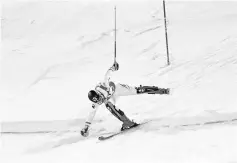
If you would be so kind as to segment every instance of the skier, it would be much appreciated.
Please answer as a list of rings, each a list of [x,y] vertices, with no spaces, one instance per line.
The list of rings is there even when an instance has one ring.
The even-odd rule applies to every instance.
[[[89,136],[89,128],[93,120],[98,107],[99,106],[104,103],[107,109],[119,120],[123,123],[122,126],[121,131],[137,126],[138,124],[127,117],[124,112],[115,106],[115,103],[119,96],[124,96],[142,94],[146,93],[149,94],[169,94],[169,88],[165,89],[166,88],[160,88],[153,86],[146,86],[132,87],[125,84],[121,84],[119,83],[115,85],[114,82],[110,81],[110,79],[112,72],[116,71],[119,69],[119,65],[116,61],[112,66],[106,73],[104,79],[104,81],[96,85],[95,89],[94,90],[90,90],[88,94],[88,98],[92,101],[92,109],[87,118],[85,124],[84,128],[81,131],[81,135],[85,137]]]

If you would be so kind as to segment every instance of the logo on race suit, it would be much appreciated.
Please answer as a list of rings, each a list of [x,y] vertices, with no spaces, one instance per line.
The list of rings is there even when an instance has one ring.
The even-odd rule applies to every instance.
[[[96,105],[95,107],[95,104],[92,104],[92,108],[95,109]]]
[[[109,84],[110,88],[109,87],[110,91],[109,89],[110,93],[108,94],[113,95],[114,94],[116,87],[113,81],[112,83],[110,80]]]
[[[130,86],[129,86],[125,84],[119,84],[122,86],[127,89],[131,89]]]

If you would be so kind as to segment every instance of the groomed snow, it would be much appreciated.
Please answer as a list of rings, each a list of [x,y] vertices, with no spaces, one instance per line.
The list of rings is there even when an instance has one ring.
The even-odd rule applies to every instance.
[[[119,1],[115,2],[107,1],[83,1],[20,1],[10,3],[4,2],[2,6],[1,93],[1,129],[2,133],[1,138],[1,159],[5,163],[25,162],[92,163],[96,162],[151,163],[237,163],[237,106],[237,29],[237,2],[231,1],[214,1],[210,2],[200,1],[185,2],[177,1],[167,1],[166,5],[171,65],[167,67],[166,62],[165,40],[162,1]],[[120,98],[117,104],[127,115],[136,121],[141,122],[148,119],[153,121],[140,129],[104,142],[98,142],[97,137],[102,133],[118,130],[122,124],[116,119],[103,107],[99,109],[91,129],[89,138],[84,138],[80,136],[79,132],[91,106],[87,98],[87,93],[103,76],[106,71],[113,63],[114,37],[113,31],[114,25],[114,7],[115,3],[117,7],[117,58],[121,69],[112,77],[114,81],[132,85],[156,85],[160,87],[168,87],[172,89],[172,95],[145,95]]]

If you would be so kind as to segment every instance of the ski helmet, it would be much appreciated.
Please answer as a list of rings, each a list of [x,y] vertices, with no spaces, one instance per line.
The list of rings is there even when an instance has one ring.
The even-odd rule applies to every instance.
[[[100,101],[100,95],[98,94],[99,93],[94,90],[91,90],[90,92],[89,90],[88,97],[91,101],[96,103]]]

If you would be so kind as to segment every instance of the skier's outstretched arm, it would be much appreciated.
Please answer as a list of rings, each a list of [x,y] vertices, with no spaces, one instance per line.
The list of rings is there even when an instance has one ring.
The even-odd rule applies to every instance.
[[[99,105],[95,103],[92,104],[92,109],[87,118],[83,129],[81,131],[81,135],[85,137],[87,137],[89,135],[89,131],[90,125],[91,125],[94,118]]]
[[[109,81],[113,72],[118,70],[119,69],[119,65],[116,61],[112,66],[112,67],[109,68],[106,73],[104,77],[104,81],[103,81],[106,86],[109,87]]]

